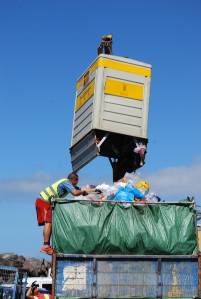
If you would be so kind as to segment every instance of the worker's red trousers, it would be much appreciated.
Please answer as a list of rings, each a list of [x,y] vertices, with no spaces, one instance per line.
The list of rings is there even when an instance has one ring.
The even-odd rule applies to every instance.
[[[46,223],[51,223],[52,221],[52,211],[51,204],[47,202],[46,202],[42,199],[41,198],[37,198],[35,203],[37,216],[38,225],[44,225]]]

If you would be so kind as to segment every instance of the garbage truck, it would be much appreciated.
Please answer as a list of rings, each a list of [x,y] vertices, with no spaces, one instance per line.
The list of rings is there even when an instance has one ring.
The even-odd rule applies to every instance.
[[[67,199],[55,201],[53,212],[53,245],[55,252],[52,259],[53,291],[53,297],[58,299],[69,298],[158,298],[183,298],[200,298],[201,284],[201,260],[197,240],[196,214],[195,203],[191,201],[140,204],[138,203],[126,205],[119,202],[95,202]]]

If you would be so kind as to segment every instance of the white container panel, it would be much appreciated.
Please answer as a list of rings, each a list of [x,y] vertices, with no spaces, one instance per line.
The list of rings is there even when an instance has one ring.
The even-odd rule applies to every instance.
[[[75,144],[88,134],[91,130],[92,128],[91,122],[89,123],[84,127],[83,128],[82,130],[76,132],[74,136],[73,137],[74,144]]]
[[[89,113],[87,113],[88,111],[85,112],[86,116],[82,121],[79,121],[78,119],[77,125],[75,121],[74,128],[74,133],[73,135],[74,137],[81,132],[84,131],[84,133],[88,133],[86,132],[86,128],[90,123],[90,128],[92,125],[92,111]],[[82,116],[81,117],[82,119]]]
[[[76,126],[75,125],[74,132],[74,136],[75,136],[82,131],[86,129],[84,128],[90,123],[91,125],[92,118],[92,114],[90,114],[82,123]]]
[[[75,120],[76,120],[84,113],[89,109],[92,109],[93,101],[93,97],[83,105],[79,110],[75,112],[74,119]]]
[[[74,123],[73,132],[72,145],[73,145],[79,141],[82,138],[91,130],[92,126],[93,105],[93,97],[83,105],[74,115]]]
[[[142,118],[140,117],[136,117],[127,115],[120,113],[108,112],[104,112],[103,121],[104,123],[104,120],[110,120],[112,122],[119,123],[119,126],[121,126],[121,124],[125,124],[131,126],[135,126],[142,127]]]
[[[142,127],[130,125],[121,123],[121,127],[118,122],[116,122],[109,120],[104,120],[102,124],[102,129],[111,132],[113,132],[121,134],[125,134],[125,131],[127,134],[125,135],[136,136],[136,137],[141,136],[142,129],[140,128]]]
[[[103,81],[104,73],[104,68],[100,67],[99,67],[96,72],[95,89],[94,99],[93,110],[93,119],[92,128],[95,129],[100,129],[101,125],[101,115],[103,107],[104,97],[103,93],[104,87],[104,79]]]
[[[145,84],[145,77],[121,71],[117,71],[110,69],[106,68],[105,70],[104,68],[104,74],[105,78],[109,78],[107,77],[114,78],[124,80],[137,83]]]
[[[104,106],[104,113],[106,112],[121,113],[119,114],[131,116],[138,117],[142,118],[142,108],[137,108],[130,105],[130,106],[125,105],[126,103],[124,102],[120,104],[119,104],[108,102],[105,101]]]
[[[144,86],[145,86],[144,90],[144,94],[145,100],[143,102],[143,115],[142,132],[142,136],[145,136],[145,138],[148,138],[148,121],[149,109],[149,105],[150,89],[150,78],[146,78],[146,81]]]
[[[117,105],[124,107],[125,105],[125,107],[129,107],[133,108],[142,109],[142,101],[127,100],[123,100],[122,102],[122,97],[114,96],[105,95],[104,100],[105,103],[109,103]]]
[[[74,128],[76,129],[79,125],[81,126],[84,121],[89,117],[91,117],[92,111],[92,104],[90,107],[81,114],[79,116],[75,116]]]

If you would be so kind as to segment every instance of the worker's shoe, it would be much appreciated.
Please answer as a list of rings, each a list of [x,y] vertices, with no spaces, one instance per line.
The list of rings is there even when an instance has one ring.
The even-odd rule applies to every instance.
[[[50,255],[52,255],[54,251],[52,247],[49,245],[43,245],[40,250],[40,252]]]

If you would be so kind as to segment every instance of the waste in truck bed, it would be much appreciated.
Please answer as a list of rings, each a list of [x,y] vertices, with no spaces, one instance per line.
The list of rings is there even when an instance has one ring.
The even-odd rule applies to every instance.
[[[141,142],[146,146],[148,137],[147,131],[148,123],[149,100],[151,72],[151,65],[131,59],[117,56],[101,54],[84,73],[78,80],[76,86],[76,96],[74,114],[74,119],[71,144],[70,150],[73,169],[77,171],[98,155],[116,159],[124,157],[129,154],[131,156],[136,143]],[[131,171],[140,167],[140,163],[135,161],[130,165]]]

